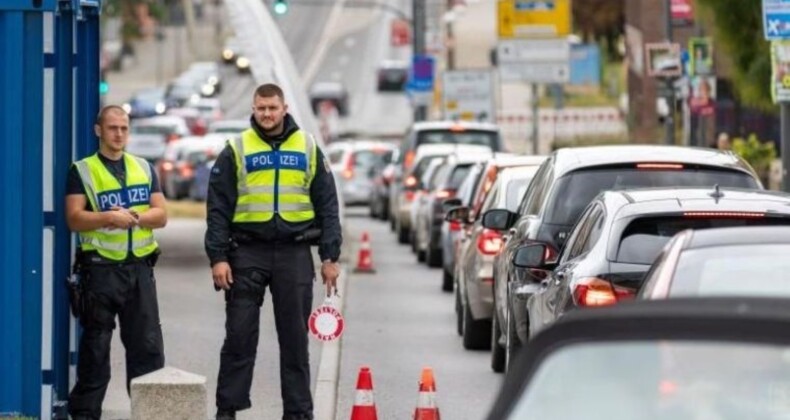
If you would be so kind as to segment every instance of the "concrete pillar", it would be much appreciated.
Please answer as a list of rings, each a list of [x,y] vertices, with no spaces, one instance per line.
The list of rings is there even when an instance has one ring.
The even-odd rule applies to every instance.
[[[202,376],[183,371],[172,367],[166,367],[134,379],[131,383],[131,420],[199,420],[208,418],[207,403],[206,378]]]

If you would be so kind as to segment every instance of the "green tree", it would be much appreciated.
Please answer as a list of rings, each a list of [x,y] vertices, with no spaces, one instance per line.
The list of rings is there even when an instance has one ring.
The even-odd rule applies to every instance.
[[[724,51],[733,64],[732,78],[738,98],[745,104],[766,110],[776,109],[771,100],[770,89],[771,65],[769,43],[764,39],[762,23],[761,0],[696,0],[698,5],[703,6],[701,12],[707,13],[713,23],[715,44]]]
[[[572,2],[572,15],[575,29],[585,42],[593,41],[601,43],[607,53],[607,57],[611,59],[617,57],[617,41],[624,34],[625,11],[625,0],[577,0]]]

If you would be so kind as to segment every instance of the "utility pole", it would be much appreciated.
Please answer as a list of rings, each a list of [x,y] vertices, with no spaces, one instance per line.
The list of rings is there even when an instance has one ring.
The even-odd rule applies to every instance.
[[[426,0],[412,0],[413,32],[413,55],[422,55],[426,53],[426,42],[425,38],[426,26]],[[414,122],[423,121],[427,119],[427,105],[417,104],[414,109]]]
[[[668,77],[664,79],[666,86],[666,99],[668,107],[668,114],[666,118],[666,138],[665,140],[666,144],[671,145],[675,144],[675,96],[674,77]],[[671,44],[673,39],[672,32],[671,0],[664,0],[665,34],[667,42]]]

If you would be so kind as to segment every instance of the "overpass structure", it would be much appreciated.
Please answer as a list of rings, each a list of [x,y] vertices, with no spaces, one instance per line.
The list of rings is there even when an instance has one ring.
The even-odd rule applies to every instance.
[[[5,148],[0,157],[0,190],[3,204],[0,208],[0,265],[3,269],[0,279],[0,348],[3,356],[0,360],[0,417],[10,414],[44,419],[65,418],[65,404],[76,363],[76,343],[74,319],[69,314],[65,281],[69,271],[73,242],[65,223],[63,198],[66,186],[66,175],[71,161],[96,150],[92,125],[99,106],[99,23],[101,0],[1,0],[0,5],[0,93],[0,138]]]

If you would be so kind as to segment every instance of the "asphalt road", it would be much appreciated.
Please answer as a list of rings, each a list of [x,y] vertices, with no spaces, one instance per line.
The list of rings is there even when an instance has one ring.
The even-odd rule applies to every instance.
[[[384,419],[405,419],[413,415],[418,393],[418,384],[422,367],[432,367],[436,381],[438,404],[442,418],[457,420],[479,420],[485,417],[499,390],[503,376],[490,370],[490,353],[486,351],[469,351],[463,349],[460,338],[455,331],[455,316],[452,293],[441,292],[441,271],[417,263],[408,246],[397,244],[396,238],[386,223],[368,218],[366,209],[348,209],[347,216],[350,237],[359,238],[363,232],[369,232],[376,274],[354,274],[350,276],[345,301],[346,332],[343,337],[338,400],[337,420],[349,418],[354,401],[357,376],[360,366],[369,366],[372,372],[378,417]]]

